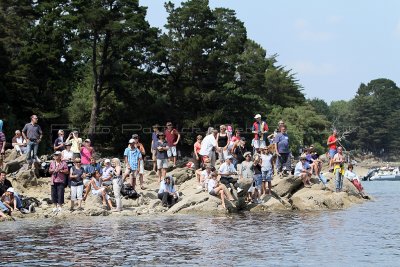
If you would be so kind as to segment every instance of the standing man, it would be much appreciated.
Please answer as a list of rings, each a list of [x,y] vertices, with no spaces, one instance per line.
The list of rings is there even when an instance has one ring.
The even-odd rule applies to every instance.
[[[29,165],[28,166],[29,170],[31,168],[34,161],[36,160],[38,147],[43,135],[41,128],[37,123],[38,119],[37,115],[33,115],[29,118],[31,118],[31,122],[26,124],[22,130],[22,134],[27,143],[27,161]]]
[[[137,177],[140,166],[140,160],[142,157],[142,155],[140,151],[137,147],[137,143],[134,139],[130,139],[129,142],[129,146],[125,149],[124,154],[124,158],[126,169],[124,175],[124,181],[128,175],[129,177],[130,175],[130,182],[133,189],[135,190],[136,182],[136,177]]]
[[[142,143],[139,142],[139,138],[138,134],[133,134],[132,137],[137,143],[137,147],[141,153],[142,156],[140,160],[139,169],[139,176],[140,186],[143,191],[144,189],[144,160],[146,153],[145,154],[145,149]]]
[[[253,135],[254,133],[254,138],[252,143],[254,150],[258,152],[262,149],[266,147],[267,134],[268,130],[268,126],[266,122],[261,120],[261,116],[262,115],[258,114],[253,117],[257,120],[253,123],[252,130]]]
[[[206,159],[209,159],[212,166],[215,167],[216,156],[215,153],[217,147],[217,143],[216,139],[218,134],[218,131],[210,127],[208,132],[210,133],[202,140],[200,151],[199,153],[202,157],[203,163],[205,163]]]
[[[153,130],[152,136],[151,147],[152,156],[153,164],[153,169],[151,169],[155,172],[157,169],[157,147],[158,139],[157,134],[158,136],[160,126],[157,124],[156,124],[152,126]]]
[[[282,124],[284,125],[280,125],[280,132],[276,134],[274,141],[275,145],[275,151],[277,155],[277,159],[276,164],[277,171],[282,178],[283,175],[283,171],[290,171],[291,166],[290,165],[290,154],[289,141],[289,137],[286,132],[287,128],[286,129],[286,125]]]
[[[180,135],[178,131],[174,128],[171,122],[167,122],[166,127],[167,125],[167,129],[165,131],[165,137],[168,144],[169,149],[167,152],[169,160],[171,161],[171,157],[173,157],[173,166],[175,169],[176,165],[177,149],[176,147],[180,139]]]
[[[65,149],[64,136],[64,131],[60,129],[58,132],[58,136],[55,141],[53,147],[55,152],[56,151],[63,151]]]
[[[4,168],[3,167],[3,164],[5,152],[6,139],[5,134],[4,134],[2,129],[3,127],[3,122],[4,121],[0,120],[0,169]]]
[[[333,168],[333,159],[335,155],[337,152],[337,140],[338,142],[337,135],[337,131],[338,130],[334,129],[332,135],[330,136],[329,137],[327,141],[327,145],[329,149],[329,160],[330,158],[329,165],[329,169],[332,170]]]
[[[337,149],[337,153],[334,156],[332,162],[333,160],[334,167],[334,171],[336,182],[336,192],[341,192],[343,185],[343,177],[345,172],[344,165],[343,149],[340,145]]]

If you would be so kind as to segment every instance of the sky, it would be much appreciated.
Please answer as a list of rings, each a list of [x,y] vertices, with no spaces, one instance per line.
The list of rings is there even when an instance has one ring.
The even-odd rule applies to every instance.
[[[267,52],[267,56],[278,54],[278,64],[292,70],[303,87],[303,92],[307,98],[319,98],[325,100],[328,104],[332,101],[353,99],[361,83],[367,83],[373,79],[386,78],[394,81],[400,87],[400,0],[337,0],[333,1],[307,0],[210,0],[210,8],[223,7],[232,9],[236,11],[237,18],[244,22],[247,32],[248,38],[258,42]],[[163,28],[167,21],[167,14],[165,10],[163,0],[140,0],[140,5],[148,7],[147,19],[152,26]],[[178,7],[182,1],[171,0]]]

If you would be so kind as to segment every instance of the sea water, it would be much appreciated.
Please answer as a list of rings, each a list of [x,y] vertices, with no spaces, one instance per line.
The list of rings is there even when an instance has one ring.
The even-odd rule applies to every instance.
[[[363,182],[365,190],[376,199],[344,210],[312,212],[279,212],[258,214],[246,213],[223,216],[159,215],[148,217],[76,217],[65,220],[50,219],[28,220],[0,223],[0,265],[13,266],[21,265],[26,266],[128,266],[141,265],[154,266],[177,265],[226,266],[400,266],[400,182],[383,182]]]

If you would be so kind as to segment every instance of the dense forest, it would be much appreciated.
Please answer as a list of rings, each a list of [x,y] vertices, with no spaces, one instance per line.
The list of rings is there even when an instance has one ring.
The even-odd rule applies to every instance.
[[[57,130],[61,128],[67,130],[77,129],[94,140],[95,147],[101,150],[121,151],[130,135],[135,131],[148,143],[150,126],[156,123],[164,125],[166,121],[172,121],[182,133],[182,147],[190,148],[196,134],[203,133],[207,127],[227,123],[245,131],[249,129],[255,113],[260,113],[273,130],[281,118],[287,123],[293,152],[298,151],[300,147],[313,144],[323,151],[329,134],[333,128],[348,133],[343,143],[347,149],[371,152],[380,156],[393,157],[398,155],[400,140],[399,122],[400,112],[400,90],[392,80],[380,78],[360,85],[354,99],[347,101],[335,101],[329,104],[320,99],[306,99],[302,91],[301,83],[290,68],[278,64],[278,56],[268,54],[266,49],[247,37],[245,24],[237,18],[234,10],[223,8],[210,9],[207,0],[189,0],[177,6],[169,2],[164,4],[169,17],[163,30],[151,26],[146,20],[146,7],[140,6],[138,0],[0,0],[0,118],[4,121],[7,140],[11,140],[14,131],[23,127],[33,113],[39,115],[39,123],[48,137],[41,147],[42,151],[49,151]]]

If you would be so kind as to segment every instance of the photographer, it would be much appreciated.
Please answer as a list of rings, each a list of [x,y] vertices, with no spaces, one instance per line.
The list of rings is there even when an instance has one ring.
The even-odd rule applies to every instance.
[[[73,151],[73,159],[80,157],[81,157],[80,152],[81,152],[82,140],[83,139],[79,138],[79,134],[78,131],[74,131],[70,133],[66,141],[67,144],[70,141],[72,145],[71,148],[72,153]]]

